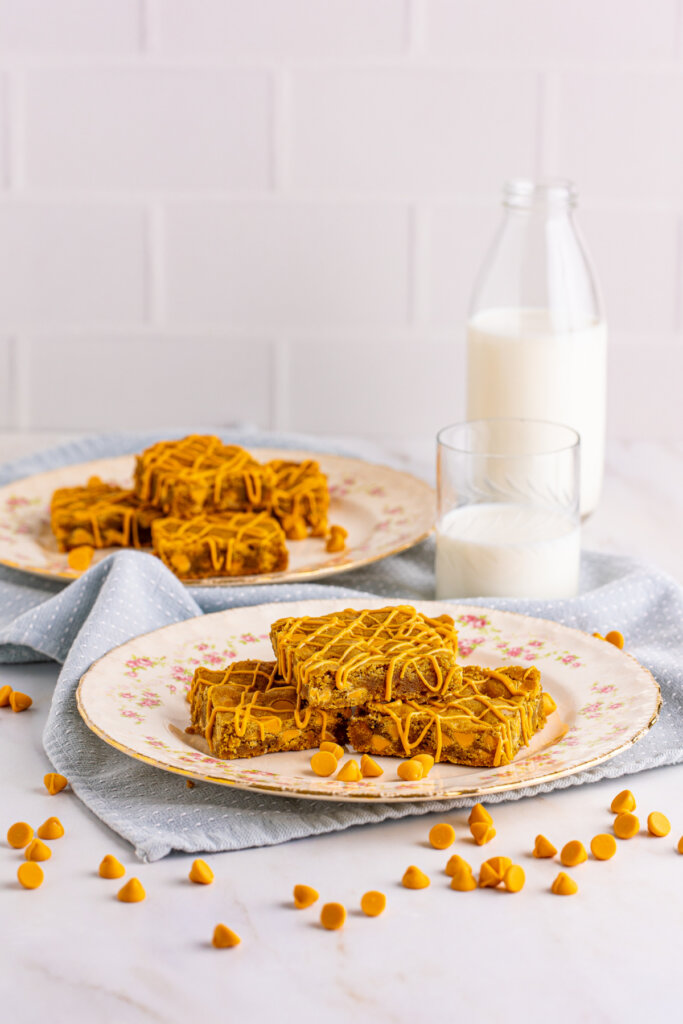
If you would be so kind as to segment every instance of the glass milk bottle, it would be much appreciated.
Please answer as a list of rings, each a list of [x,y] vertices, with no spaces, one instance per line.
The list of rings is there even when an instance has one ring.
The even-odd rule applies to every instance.
[[[468,320],[467,419],[509,417],[549,421],[574,427],[581,439],[580,504],[582,517],[592,512],[598,504],[603,476],[605,439],[607,331],[597,283],[573,218],[577,192],[570,181],[534,182],[522,179],[509,181],[504,188],[505,217],[476,282]]]

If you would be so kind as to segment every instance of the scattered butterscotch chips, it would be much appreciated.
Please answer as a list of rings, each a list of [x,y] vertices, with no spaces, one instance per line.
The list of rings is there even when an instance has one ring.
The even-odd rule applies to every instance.
[[[463,892],[472,891],[477,888],[477,882],[470,866],[463,862],[463,864],[456,867],[453,873],[450,885],[451,889]]]
[[[52,852],[48,846],[39,839],[33,839],[25,849],[25,860],[35,862],[48,860],[52,856]]]
[[[20,884],[27,889],[35,889],[41,886],[45,877],[42,869],[36,862],[28,861],[21,864],[17,871],[17,877]]]
[[[27,822],[18,822],[9,827],[7,834],[7,840],[10,846],[16,849],[21,849],[27,846],[33,838],[34,834],[33,828]]]
[[[305,909],[315,903],[319,897],[319,893],[313,888],[307,885],[302,884],[298,884],[294,886],[293,892],[294,904],[297,909]]]
[[[334,754],[329,751],[324,751],[320,750],[313,754],[310,761],[312,771],[318,776],[325,777],[332,775],[337,770],[338,762]]]
[[[636,808],[636,803],[635,798],[631,791],[627,790],[623,790],[612,800],[611,807],[612,812],[616,814],[624,812],[633,812]]]
[[[524,887],[525,881],[525,873],[521,866],[512,864],[506,871],[503,878],[504,887],[510,892],[515,893],[519,892]]]
[[[590,845],[591,851],[595,859],[603,861],[612,858],[617,851],[617,845],[614,837],[608,834],[597,834],[591,841]]]
[[[566,866],[573,867],[577,866],[587,860],[587,853],[582,843],[577,840],[568,842],[564,845],[561,851],[560,856],[561,863]]]
[[[49,840],[55,840],[61,838],[65,832],[64,828],[58,818],[54,817],[50,817],[37,829],[37,834],[39,838]]]
[[[186,782],[186,788],[190,789],[195,788],[195,783],[193,780],[189,779]]]
[[[604,640],[613,645],[619,649],[624,649],[624,637],[618,630],[611,630],[604,636]]]
[[[419,754],[415,755],[410,759],[420,763],[423,768],[423,777],[426,777],[429,773],[434,765],[435,761],[433,756],[425,753],[426,754]]]
[[[378,891],[368,891],[361,897],[361,909],[367,916],[374,917],[381,915],[386,907],[386,896],[382,893]]]
[[[449,859],[446,865],[445,872],[447,875],[453,877],[457,871],[461,868],[471,871],[471,866],[460,855],[454,854]]]
[[[496,832],[495,828],[484,821],[474,821],[470,826],[471,833],[477,845],[484,845],[490,841],[496,836]]]
[[[362,754],[360,764],[360,769],[362,777],[378,777],[383,774],[383,770],[368,754]]]
[[[623,839],[631,839],[637,834],[640,828],[640,823],[638,818],[634,814],[627,812],[623,812],[616,815],[613,827],[614,831],[618,838]]]
[[[346,911],[343,905],[338,903],[328,903],[322,906],[320,918],[322,927],[328,930],[338,930],[344,925],[346,918]]]
[[[342,781],[358,781],[361,777],[361,772],[358,764],[355,760],[351,758],[344,764],[337,774],[336,778]],[[335,758],[335,768],[337,763]]]
[[[58,773],[49,773],[45,775],[43,780],[45,787],[50,795],[55,795],[62,791],[67,786],[68,782],[66,777]]]
[[[398,777],[405,781],[418,781],[424,777],[424,770],[422,764],[416,760],[411,759],[400,762],[397,768],[397,773]]]
[[[69,567],[73,570],[83,572],[88,569],[92,561],[94,553],[94,548],[89,545],[83,545],[71,549],[68,553],[67,559]]]
[[[212,945],[216,948],[232,948],[238,946],[242,939],[232,930],[220,922],[214,929],[212,940]]]
[[[657,812],[653,812],[648,815],[647,824],[648,830],[650,834],[656,837],[664,837],[668,835],[671,829],[670,823],[664,814]]]
[[[99,876],[106,879],[117,879],[125,875],[125,867],[112,855],[106,855],[102,860],[99,866]]]
[[[21,712],[30,708],[33,702],[31,697],[18,691],[12,691],[9,697],[9,704],[13,712]]]
[[[545,691],[542,694],[542,705],[544,716],[548,717],[557,710],[557,704],[551,695]]]
[[[406,870],[402,878],[402,885],[407,888],[412,889],[422,889],[430,886],[430,880],[428,876],[421,871],[418,867],[411,865]]]
[[[206,862],[200,859],[195,859],[192,865],[188,876],[190,881],[197,884],[208,885],[214,881],[214,874],[212,870]]]
[[[308,535],[307,525],[301,516],[284,516],[281,524],[286,536],[288,540],[304,540]]]
[[[132,903],[139,902],[145,899],[146,895],[145,889],[137,878],[131,878],[117,893],[118,900],[125,903]]]
[[[677,850],[679,854],[683,854],[683,837],[682,835],[678,842],[677,846]]]
[[[0,707],[4,707],[9,706],[10,701],[10,697],[13,691],[11,686],[7,685],[0,686]]]
[[[344,753],[344,748],[338,743],[330,741],[322,741],[319,747],[320,751],[324,751],[332,753],[339,762]]]
[[[533,852],[533,856],[538,859],[551,858],[557,854],[557,850],[551,842],[546,837],[541,834],[536,836],[534,848]]]
[[[470,826],[476,822],[484,822],[489,825],[493,825],[493,820],[490,814],[481,803],[476,803],[471,809],[468,819],[468,825]]]
[[[346,539],[348,536],[348,532],[344,527],[337,525],[331,525],[329,535],[325,546],[327,552],[334,553],[344,550],[346,543]]]
[[[559,895],[574,895],[578,890],[578,885],[571,877],[564,872],[559,872],[552,884],[551,889],[552,893]]]
[[[455,831],[451,825],[446,823],[440,823],[433,826],[429,833],[429,843],[436,849],[442,850],[451,846],[455,840],[456,836]]]

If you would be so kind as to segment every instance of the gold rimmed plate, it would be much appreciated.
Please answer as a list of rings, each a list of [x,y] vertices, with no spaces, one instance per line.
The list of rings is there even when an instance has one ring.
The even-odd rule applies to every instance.
[[[371,464],[359,459],[300,451],[256,448],[250,450],[260,462],[285,456],[298,461],[315,458],[328,478],[331,495],[330,522],[344,526],[349,532],[344,552],[328,553],[323,540],[316,538],[289,542],[289,568],[283,572],[237,577],[187,581],[190,586],[231,586],[302,581],[349,571],[409,548],[430,534],[434,524],[435,494],[429,485],[415,477],[387,466]],[[52,495],[57,488],[84,485],[91,475],[125,487],[131,486],[135,456],[121,456],[68,466],[17,481],[0,489],[0,564],[57,579],[76,579],[81,573],[69,568],[66,554],[59,552],[50,528],[49,508]],[[120,549],[108,548],[95,552],[94,563]]]
[[[445,764],[436,765],[425,780],[406,782],[396,776],[397,759],[376,757],[385,774],[353,783],[315,776],[310,767],[311,752],[280,753],[229,761],[212,757],[203,739],[185,734],[190,711],[185,696],[197,665],[220,668],[237,659],[273,657],[269,639],[270,623],[283,615],[320,615],[349,606],[347,601],[333,600],[275,603],[228,610],[181,622],[129,641],[95,662],[80,681],[77,697],[79,710],[88,727],[106,742],[136,760],[203,781],[287,796],[342,801],[430,801],[467,796],[484,798],[487,794],[533,786],[582,771],[617,755],[643,736],[656,720],[661,702],[659,687],[652,675],[629,655],[585,633],[548,621],[512,613],[439,602],[416,602],[417,609],[429,615],[452,614],[458,625],[461,663],[498,667],[505,664],[534,664],[541,670],[544,688],[553,696],[558,706],[544,727],[509,765],[496,768],[474,768]],[[363,607],[380,607],[400,601],[363,601]]]

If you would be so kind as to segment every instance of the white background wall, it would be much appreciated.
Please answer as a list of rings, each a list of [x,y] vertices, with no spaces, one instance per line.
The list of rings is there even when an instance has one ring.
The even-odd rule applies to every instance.
[[[581,191],[579,218],[601,278],[611,330],[610,431],[613,437],[680,437],[683,349],[683,4],[677,0],[326,0],[0,0],[0,429],[91,429],[249,420],[265,427],[385,437],[425,437],[463,414],[464,324],[468,293],[498,218],[500,184],[508,176],[558,174],[575,178]]]

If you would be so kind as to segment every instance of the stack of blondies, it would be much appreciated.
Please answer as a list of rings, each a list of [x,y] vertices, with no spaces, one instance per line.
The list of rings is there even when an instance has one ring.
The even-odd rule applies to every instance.
[[[216,436],[193,435],[177,441],[161,441],[137,456],[133,486],[130,490],[91,477],[85,486],[59,489],[54,493],[51,506],[51,526],[61,551],[117,546],[143,548],[151,545],[154,552],[178,577],[192,579],[219,576],[237,576],[282,571],[288,566],[287,540],[328,536],[329,491],[326,478],[315,460],[296,462],[283,459],[260,463],[241,447],[223,444]]]
[[[540,672],[534,667],[512,666],[493,670],[457,664],[457,635],[453,619],[446,614],[433,619],[406,605],[374,609],[337,611],[322,616],[282,618],[272,624],[271,633],[274,661],[235,662],[223,671],[197,668],[190,692],[192,731],[203,734],[215,756],[227,758],[246,757],[273,752],[311,749],[326,740],[350,744],[357,752],[408,758],[420,753],[430,753],[435,760],[475,766],[507,764],[542,726],[555,703],[541,688]]]

